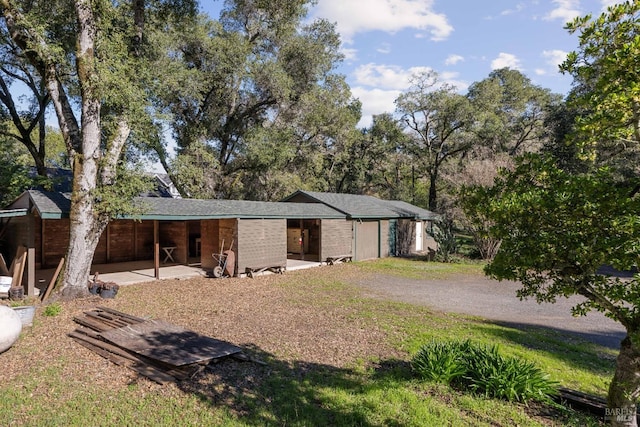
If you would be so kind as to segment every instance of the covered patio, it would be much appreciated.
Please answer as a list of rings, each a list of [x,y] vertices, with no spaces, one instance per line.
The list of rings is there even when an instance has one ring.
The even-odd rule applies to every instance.
[[[93,265],[91,280],[95,272],[99,272],[99,278],[104,281],[117,283],[119,285],[128,285],[156,281],[155,270],[153,261],[133,261],[127,262]],[[202,268],[200,264],[193,264],[187,265],[174,263],[172,264],[163,264],[159,269],[159,280],[170,279],[181,280],[202,277],[209,277],[209,273],[208,269]],[[43,269],[36,272],[37,287],[41,293],[50,281],[56,269]],[[286,270],[291,271],[316,267],[321,266],[322,263],[310,261],[292,260],[288,260]],[[213,284],[217,279],[211,278]]]

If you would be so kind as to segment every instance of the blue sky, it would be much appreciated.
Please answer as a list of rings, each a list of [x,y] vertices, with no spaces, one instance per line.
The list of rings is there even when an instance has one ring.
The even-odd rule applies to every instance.
[[[324,18],[336,24],[342,40],[342,51],[346,58],[337,71],[345,75],[353,93],[363,104],[363,118],[359,125],[369,126],[372,114],[394,111],[394,99],[407,88],[411,74],[429,69],[437,72],[441,80],[457,87],[464,94],[469,85],[486,78],[493,69],[507,67],[518,69],[531,79],[533,83],[564,95],[571,87],[571,78],[558,73],[558,67],[568,52],[578,47],[577,35],[571,35],[563,28],[566,22],[588,13],[598,15],[616,0],[327,0],[318,0],[318,4],[310,12],[310,18]],[[217,19],[222,1],[202,1],[203,11]]]

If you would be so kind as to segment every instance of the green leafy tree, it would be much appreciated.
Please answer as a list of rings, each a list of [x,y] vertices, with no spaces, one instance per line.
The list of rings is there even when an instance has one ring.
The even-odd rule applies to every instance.
[[[467,98],[457,93],[454,87],[438,84],[438,75],[433,72],[426,72],[414,76],[408,91],[400,95],[396,100],[396,110],[401,116],[401,120],[409,137],[409,141],[403,149],[413,157],[419,177],[426,177],[428,181],[428,208],[433,211],[437,211],[438,199],[438,187],[440,183],[442,168],[447,162],[463,155],[472,145],[472,139],[468,137],[467,132],[472,121],[472,112],[470,104]]]
[[[572,174],[557,167],[554,158],[530,155],[519,160],[514,170],[502,172],[491,189],[483,187],[477,189],[475,204],[466,205],[469,216],[489,217],[493,222],[491,236],[501,240],[500,250],[486,268],[487,274],[499,280],[514,280],[523,283],[518,295],[523,298],[532,297],[539,302],[555,302],[557,298],[580,295],[585,298],[572,309],[574,315],[583,315],[592,310],[600,311],[623,325],[628,335],[622,342],[615,375],[609,389],[609,406],[633,413],[640,390],[640,311],[640,281],[637,277],[629,279],[603,275],[598,270],[604,265],[610,265],[623,271],[636,267],[640,258],[640,199],[636,196],[630,183],[620,182],[610,170],[603,168],[592,173]]]
[[[130,180],[117,180],[123,151],[132,132],[141,127],[148,115],[149,95],[147,83],[150,69],[148,58],[150,48],[144,36],[155,29],[160,31],[159,24],[187,15],[195,9],[195,3],[186,0],[177,2],[151,1],[117,2],[80,0],[72,1],[53,0],[45,3],[28,1],[0,0],[1,22],[24,61],[37,73],[50,97],[73,171],[73,189],[70,214],[70,241],[62,281],[62,292],[71,297],[85,294],[92,258],[99,239],[112,216],[120,214],[128,205],[119,202],[138,191]]]
[[[163,68],[174,70],[168,81],[169,90],[160,98],[159,109],[169,113],[173,133],[178,146],[178,156],[191,156],[191,144],[200,144],[209,149],[218,162],[214,173],[219,179],[211,196],[264,199],[283,190],[290,177],[296,175],[316,188],[326,186],[320,181],[335,178],[323,175],[323,167],[334,162],[334,152],[347,145],[359,117],[359,107],[352,99],[343,77],[332,72],[336,64],[342,57],[339,51],[340,42],[334,26],[323,20],[303,23],[310,2],[306,0],[286,1],[253,1],[235,0],[226,2],[219,21],[213,21],[203,16],[187,35],[178,30],[167,35],[165,42],[174,53]],[[180,176],[175,176],[175,184],[186,195]],[[275,160],[273,148],[283,156]],[[169,164],[164,167],[173,175]]]
[[[46,164],[47,153],[45,113],[50,102],[50,98],[42,78],[38,75],[33,66],[26,61],[22,53],[10,36],[6,26],[0,26],[0,80],[0,116],[6,124],[11,123],[11,126],[0,126],[0,134],[14,139],[25,147],[32,157],[37,174],[43,177],[47,177]],[[25,97],[25,92],[13,90],[17,83],[22,85],[26,90],[28,102],[23,102],[20,98]]]
[[[361,154],[354,157],[362,160],[362,172],[364,181],[361,187],[365,189],[370,193],[375,194],[384,199],[394,199],[411,201],[413,203],[420,203],[421,184],[415,180],[415,166],[410,155],[404,149],[409,143],[409,137],[404,131],[402,124],[389,113],[374,116],[371,127],[364,130],[361,145]],[[425,206],[427,200],[425,196],[424,201]]]
[[[533,152],[538,151],[546,137],[544,122],[549,106],[560,102],[560,96],[551,94],[550,90],[534,85],[523,73],[513,69],[503,68],[491,72],[487,78],[470,86],[467,96],[474,107],[474,134],[478,141],[477,146],[489,151],[493,155],[504,153],[513,156],[527,152]]]
[[[476,192],[482,202],[468,207],[470,215],[486,215],[493,223],[490,235],[503,240],[499,252],[487,268],[487,273],[498,279],[520,280],[521,284],[520,297],[534,297],[541,302],[553,302],[558,298],[577,294],[585,298],[572,309],[577,316],[596,309],[622,324],[628,333],[622,342],[608,396],[609,407],[628,416],[612,420],[612,424],[636,426],[636,406],[640,393],[640,279],[638,275],[624,279],[600,274],[598,268],[607,264],[624,271],[637,268],[640,257],[640,177],[636,162],[630,161],[640,146],[640,81],[638,57],[640,50],[640,2],[634,1],[613,6],[594,20],[590,15],[576,20],[567,27],[572,32],[580,32],[580,47],[569,55],[561,68],[574,77],[574,87],[560,124],[569,128],[567,141],[573,142],[577,160],[572,159],[571,151],[561,152],[566,161],[558,162],[558,154],[553,158],[530,155],[520,160],[512,172],[504,171],[491,188]],[[567,126],[566,117],[576,116],[575,124]],[[567,134],[560,127],[558,135]]]
[[[591,161],[595,164],[607,164],[615,167],[618,172],[626,176],[638,176],[640,172],[640,83],[640,1],[628,1],[611,7],[596,19],[589,15],[578,18],[566,26],[571,33],[579,32],[579,50],[571,52],[560,69],[574,78],[574,87],[568,101],[572,108],[580,112],[573,138],[579,149],[581,159]]]

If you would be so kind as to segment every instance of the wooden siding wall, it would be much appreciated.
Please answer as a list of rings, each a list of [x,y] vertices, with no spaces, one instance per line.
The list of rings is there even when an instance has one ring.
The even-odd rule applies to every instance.
[[[381,220],[380,223],[380,252],[379,250],[380,257],[389,257],[390,253],[389,242],[389,220]]]
[[[235,219],[223,219],[219,220],[219,246],[222,245],[224,239],[224,246],[223,250],[228,250],[230,245],[233,243],[233,249],[236,254],[236,259],[238,254],[238,220],[234,218]],[[220,252],[220,247],[218,247],[216,252]]]
[[[131,220],[120,220],[109,223],[107,230],[108,235],[107,244],[107,262],[122,262],[135,260],[135,245],[136,241],[135,236],[135,222]]]
[[[380,239],[379,221],[358,221],[354,222],[356,229],[354,234],[355,238],[355,260],[364,260],[378,258],[379,255]]]
[[[237,226],[238,220],[234,219],[222,219],[220,220],[202,220],[200,226],[201,250],[201,265],[203,269],[211,269],[217,265],[217,257],[215,260],[212,255],[218,256],[221,250],[221,246],[224,240],[224,246],[223,250],[227,251],[233,242],[232,249],[236,255],[236,264],[237,266],[238,249]]]
[[[59,219],[55,220],[42,220],[42,260],[43,268],[49,268],[57,264],[61,258],[66,256],[69,239],[69,219]]]
[[[215,266],[212,254],[219,253],[220,249],[219,236],[219,220],[201,220],[201,265],[203,269],[211,269]]]
[[[134,256],[136,260],[154,260],[154,222],[150,221],[134,222],[135,232],[135,252]]]
[[[6,234],[3,240],[5,244],[3,254],[4,258],[8,265],[12,262],[19,246],[30,247],[30,242],[29,230],[32,223],[33,224],[35,241],[31,244],[35,245],[36,253],[36,268],[40,268],[40,255],[41,249],[40,236],[41,222],[39,218],[30,215],[26,216],[7,218],[3,220],[6,225]]]
[[[352,255],[352,221],[339,219],[323,219],[321,222],[321,242],[320,259],[325,260],[329,257]]]
[[[178,263],[186,264],[188,261],[188,244],[187,223],[184,221],[161,221],[159,225],[159,235],[160,247],[167,246],[175,246],[176,248],[173,253],[174,260]],[[164,254],[162,251],[160,256],[164,259]]]
[[[238,251],[236,252],[238,273],[244,273],[246,268],[256,268],[282,266],[286,266],[287,256],[287,248],[286,241],[287,225],[285,219],[243,219],[238,221]]]

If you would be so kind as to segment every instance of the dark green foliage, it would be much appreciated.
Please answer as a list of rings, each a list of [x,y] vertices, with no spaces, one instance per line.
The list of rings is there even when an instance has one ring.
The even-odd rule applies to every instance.
[[[464,353],[463,348],[466,342],[444,342],[433,341],[423,346],[414,357],[411,362],[412,368],[421,378],[431,381],[449,384],[460,380],[467,371],[464,359]]]
[[[441,342],[433,341],[423,346],[411,361],[412,368],[420,378],[436,382],[447,383],[460,388],[467,388],[486,397],[496,398],[512,401],[526,402],[530,400],[547,401],[550,396],[557,393],[557,383],[553,381],[533,363],[514,357],[508,357],[500,354],[497,346],[487,347],[467,340],[462,342],[458,341]]]
[[[436,255],[438,261],[443,262],[452,262],[454,256],[458,251],[458,243],[454,231],[453,222],[449,219],[445,219],[436,223],[433,228],[433,235],[434,239],[438,244],[438,249]]]

